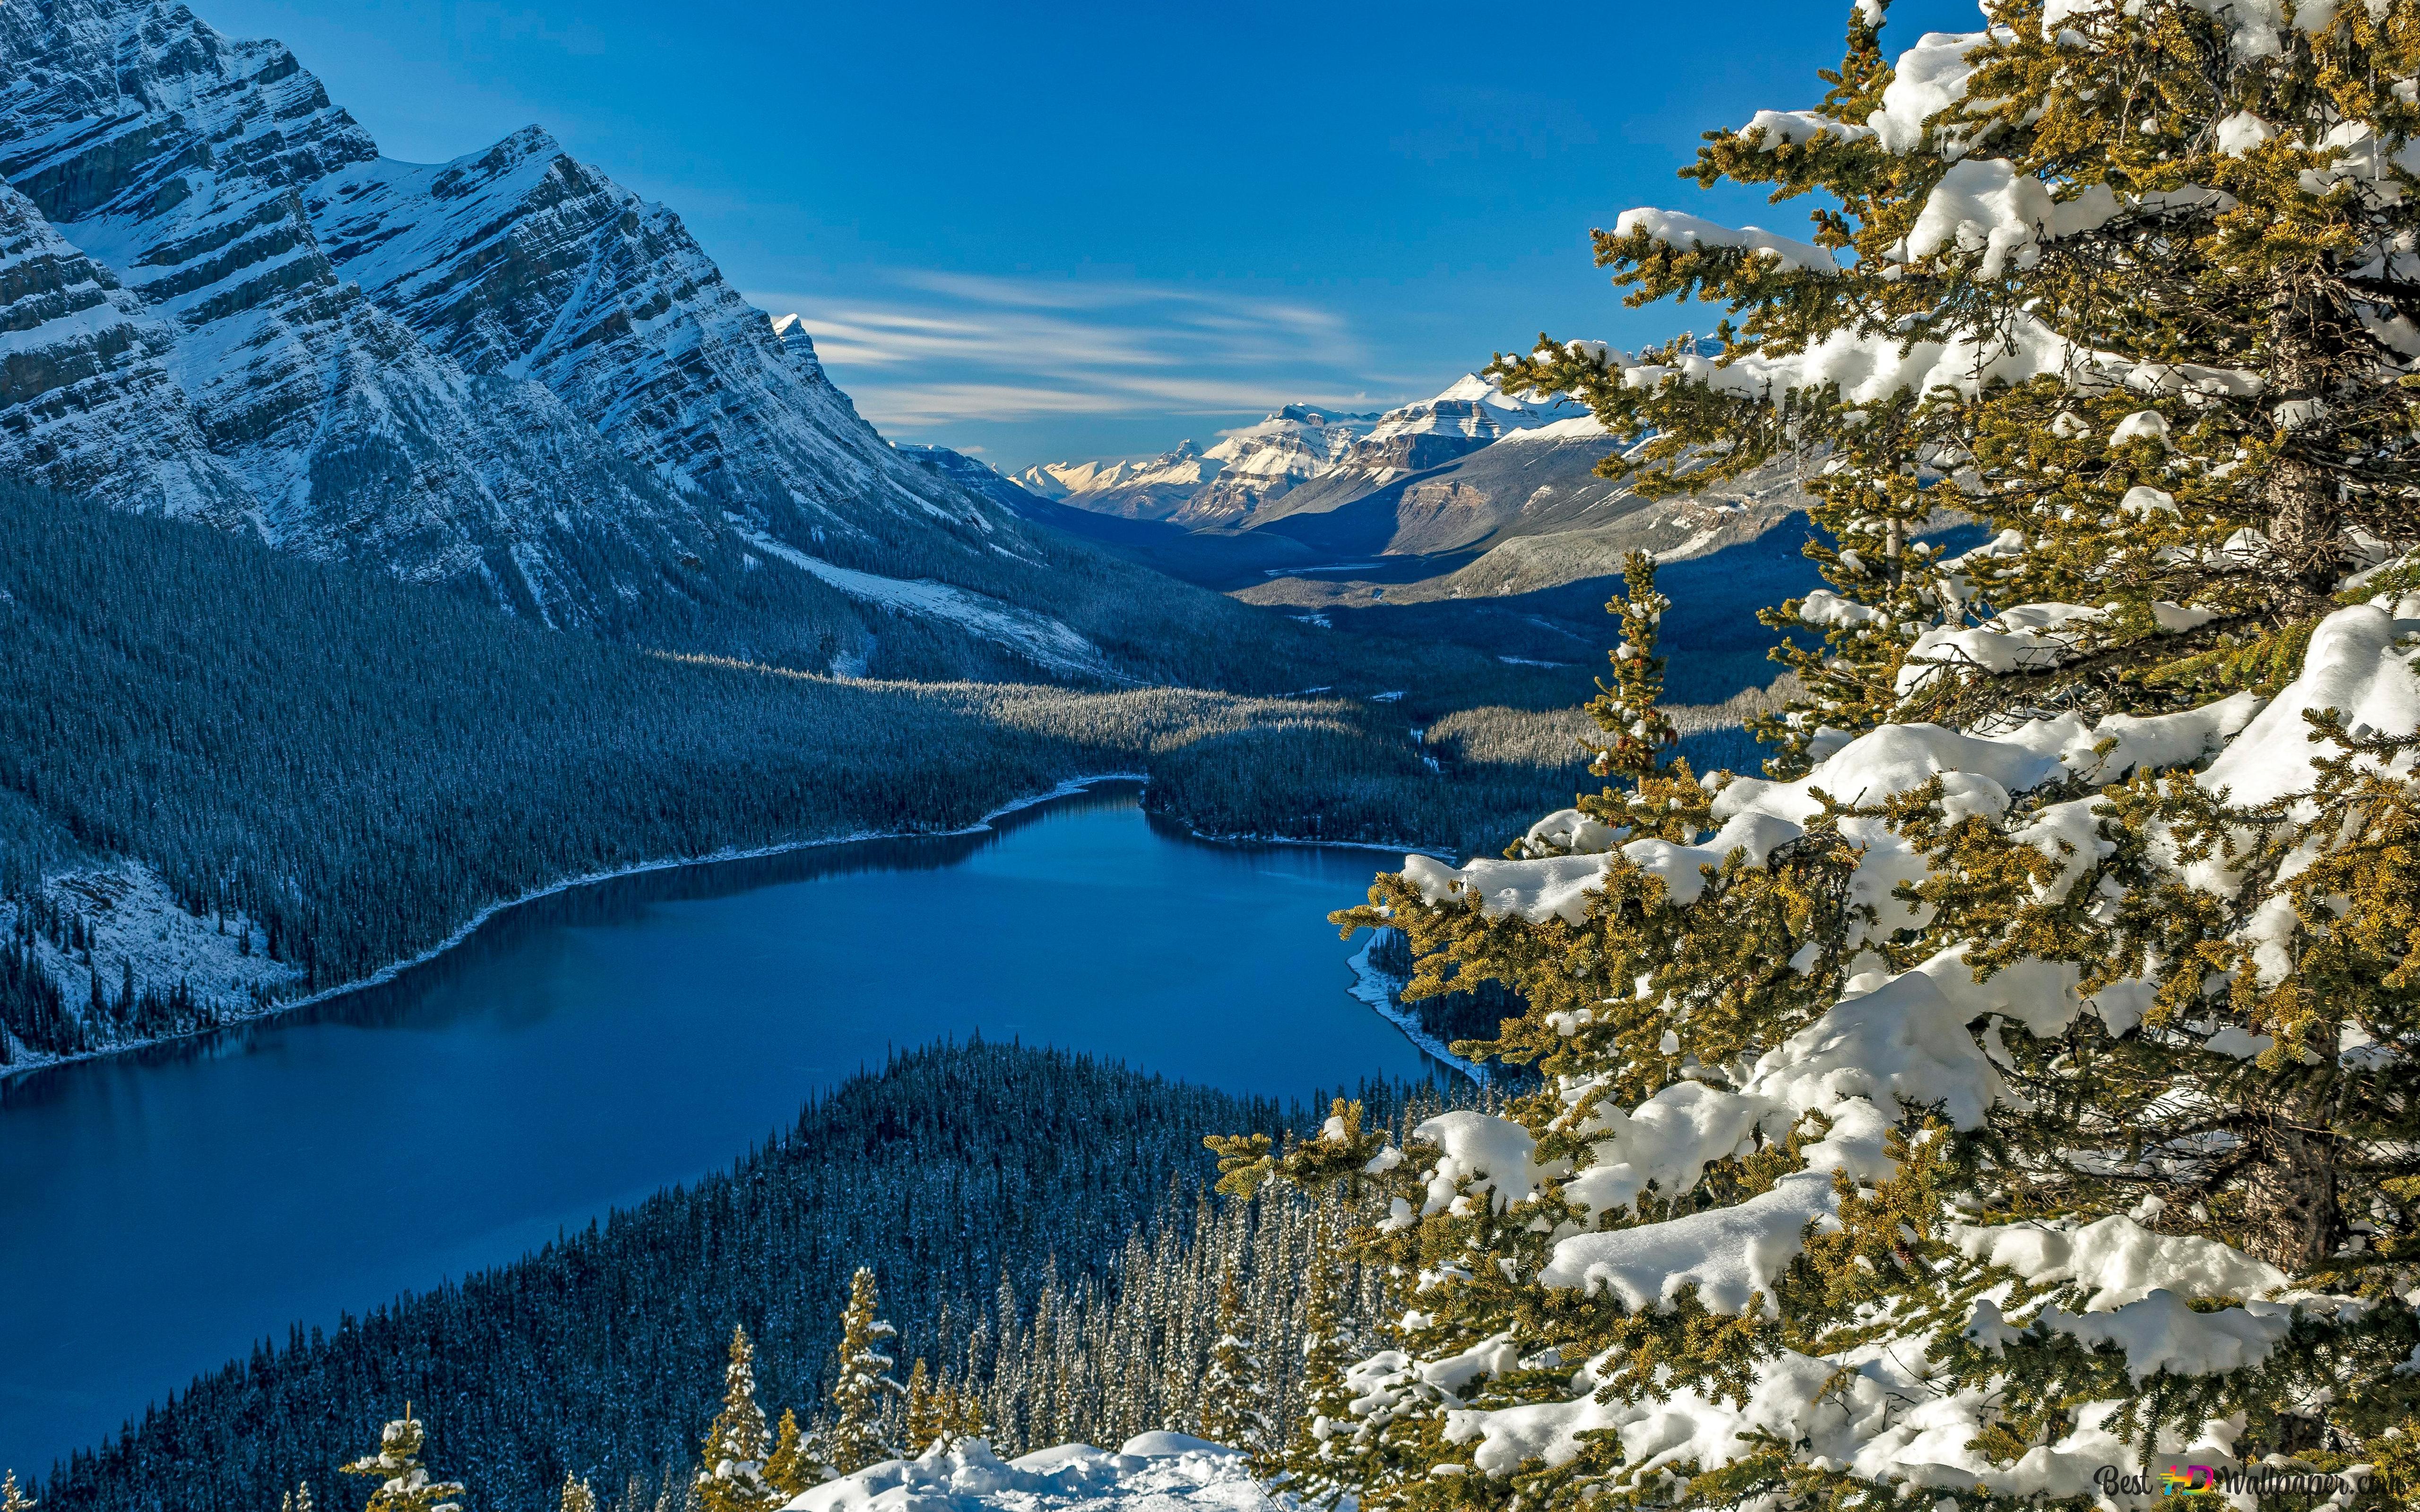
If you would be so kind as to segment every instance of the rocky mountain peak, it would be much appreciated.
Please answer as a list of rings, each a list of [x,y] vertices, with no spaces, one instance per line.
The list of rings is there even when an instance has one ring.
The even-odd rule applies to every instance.
[[[676,644],[759,657],[858,658],[901,606],[1078,602],[1051,547],[1004,507],[892,451],[830,381],[801,322],[751,308],[669,208],[639,199],[534,126],[443,164],[392,162],[282,44],[228,39],[185,7],[158,0],[21,0],[0,15],[0,265],[11,270],[12,363],[0,389],[0,461],[30,480],[121,504],[207,518],[307,555],[366,562],[412,579],[471,579],[512,612],[549,625],[666,635]],[[954,675],[1064,637],[975,645],[1015,617],[987,608],[923,640]],[[882,586],[897,578],[949,584],[956,596]],[[1099,657],[1069,653],[1048,665],[1096,669]]]

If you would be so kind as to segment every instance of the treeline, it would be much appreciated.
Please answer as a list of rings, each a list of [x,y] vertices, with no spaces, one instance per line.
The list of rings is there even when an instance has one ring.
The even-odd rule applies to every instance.
[[[669,656],[507,622],[471,596],[291,558],[212,531],[0,487],[0,1050],[62,1054],[200,1026],[248,1003],[175,999],[171,982],[117,1011],[122,959],[141,942],[69,949],[57,920],[29,920],[51,877],[131,857],[153,867],[194,918],[248,920],[266,957],[296,967],[295,992],[353,980],[437,944],[485,907],[562,879],[662,859],[852,832],[956,829],[1001,804],[1081,774],[1140,769],[1153,777],[1152,806],[1202,830],[1493,849],[1540,809],[1568,801],[1564,774],[1514,765],[1446,772],[1423,759],[1406,705],[1325,695],[1283,700],[1158,687],[1113,694],[1030,686],[854,683],[727,661]]]
[[[1298,1386],[1305,1258],[1322,1242],[1320,1214],[1297,1199],[1239,1203],[1202,1196],[1214,1167],[1201,1142],[1205,1134],[1316,1128],[1319,1113],[1188,1087],[1078,1056],[976,1043],[912,1052],[807,1105],[795,1128],[720,1176],[668,1191],[524,1259],[323,1330],[296,1330],[149,1409],[115,1442],[59,1465],[40,1491],[47,1512],[265,1512],[305,1479],[336,1512],[360,1505],[331,1473],[408,1399],[427,1422],[429,1460],[476,1489],[473,1512],[551,1507],[566,1474],[620,1492],[637,1479],[650,1506],[661,1489],[684,1485],[722,1387],[724,1350],[736,1326],[754,1340],[757,1385],[767,1406],[814,1420],[835,1385],[840,1322],[856,1269],[871,1269],[899,1335],[892,1351],[980,1402],[989,1435],[1008,1452],[1077,1438],[1114,1442],[1148,1427],[1199,1426],[1218,1338],[1240,1326],[1268,1365],[1273,1412],[1290,1413]],[[1425,1117],[1437,1090],[1372,1088],[1357,1094],[1390,1122]],[[1382,1277],[1347,1274],[1328,1301],[1336,1312],[1373,1319]],[[1218,1296],[1231,1278],[1241,1300],[1222,1318]],[[906,1427],[895,1409],[884,1430],[894,1441]]]

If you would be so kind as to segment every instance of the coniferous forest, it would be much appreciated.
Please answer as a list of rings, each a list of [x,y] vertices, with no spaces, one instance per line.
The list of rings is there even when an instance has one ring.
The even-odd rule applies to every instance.
[[[1282,1194],[1253,1202],[1215,1197],[1205,1134],[1316,1129],[1323,1113],[1205,1090],[1060,1052],[975,1043],[914,1051],[808,1103],[794,1127],[715,1177],[662,1193],[514,1264],[260,1348],[149,1410],[110,1446],[75,1456],[39,1489],[51,1510],[269,1508],[303,1480],[325,1506],[354,1507],[368,1489],[335,1477],[370,1426],[412,1401],[427,1427],[427,1457],[495,1511],[551,1506],[566,1473],[611,1491],[634,1512],[649,1512],[665,1485],[685,1498],[722,1382],[726,1342],[737,1326],[753,1341],[755,1379],[767,1410],[827,1427],[852,1273],[871,1271],[902,1378],[921,1360],[934,1387],[970,1400],[1001,1452],[1123,1439],[1158,1427],[1196,1431],[1224,1394],[1209,1391],[1214,1346],[1229,1332],[1252,1340],[1274,1436],[1298,1409],[1307,1307],[1347,1321],[1357,1340],[1380,1323],[1383,1277],[1342,1262],[1343,1229],[1366,1215]],[[1440,1089],[1378,1087],[1357,1094],[1382,1119],[1416,1121],[1440,1106]],[[874,1432],[889,1453],[902,1445],[906,1401],[879,1412]],[[1301,1278],[1324,1265],[1333,1275],[1324,1295]]]
[[[287,974],[282,996],[355,980],[440,943],[484,908],[556,882],[643,862],[854,833],[949,830],[1072,778],[1114,771],[1148,773],[1150,806],[1204,832],[1477,847],[1502,843],[1528,811],[1569,797],[1576,759],[1429,760],[1404,704],[1317,694],[1286,700],[1171,688],[1093,691],[1025,685],[864,683],[659,655],[513,624],[469,595],[275,554],[255,541],[6,487],[0,491],[0,1055],[63,1056],[192,1030],[257,1007],[156,975],[134,981],[140,948],[94,940],[102,909],[43,880],[135,863],[153,869],[185,916]]]

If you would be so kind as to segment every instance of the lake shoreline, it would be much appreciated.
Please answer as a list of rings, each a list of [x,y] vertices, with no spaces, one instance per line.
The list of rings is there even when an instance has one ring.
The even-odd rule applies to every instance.
[[[1482,1088],[1492,1084],[1493,1078],[1484,1066],[1455,1056],[1449,1043],[1429,1032],[1417,1016],[1402,1006],[1396,995],[1406,980],[1378,968],[1373,958],[1378,941],[1374,930],[1371,938],[1348,963],[1357,980],[1349,994],[1393,1025],[1410,1042],[1433,1058],[1453,1069]]]
[[[1100,784],[1124,781],[1148,782],[1145,773],[1118,772],[1069,779],[1046,791],[1019,797],[992,810],[970,825],[947,831],[860,831],[843,835],[805,839],[744,849],[728,847],[704,855],[658,858],[566,878],[487,905],[435,946],[362,977],[294,999],[275,1001],[258,1011],[238,1013],[210,1026],[178,1033],[120,1042],[78,1054],[21,1059],[0,1069],[0,1085],[28,1074],[193,1040],[229,1029],[257,1024],[391,982],[405,972],[430,963],[463,944],[489,921],[516,908],[586,887],[686,867],[772,857],[818,848],[885,840],[941,839],[981,833],[1003,817],[1060,799],[1076,796]]]
[[[1148,789],[1148,773],[1127,771],[1093,774],[1065,779],[1048,789],[1018,797],[987,811],[972,823],[951,830],[868,830],[686,856],[661,857],[562,879],[485,906],[436,945],[362,977],[290,1000],[275,1000],[258,1011],[237,1013],[211,1025],[178,1033],[128,1041],[68,1056],[26,1056],[0,1068],[0,1086],[48,1071],[169,1045],[269,1021],[387,983],[458,949],[492,919],[514,909],[584,887],[660,872],[791,855],[810,850],[871,841],[954,838],[989,831],[997,821],[1047,804],[1078,796],[1105,784],[1132,782]],[[1262,834],[1218,834],[1172,820],[1198,842],[1225,845],[1264,844],[1426,854],[1450,859],[1451,854],[1399,842],[1326,841]],[[1463,1070],[1466,1067],[1417,1032],[1418,1025],[1388,1008],[1377,1010],[1420,1048]]]

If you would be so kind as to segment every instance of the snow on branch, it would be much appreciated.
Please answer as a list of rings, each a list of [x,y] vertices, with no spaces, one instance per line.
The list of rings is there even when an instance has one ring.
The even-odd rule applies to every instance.
[[[1682,212],[1638,207],[1625,211],[1617,219],[1614,235],[1621,238],[1642,234],[1680,249],[1701,247],[1748,251],[1794,270],[1830,274],[1839,271],[1838,262],[1823,249],[1753,227],[1733,228]]]

